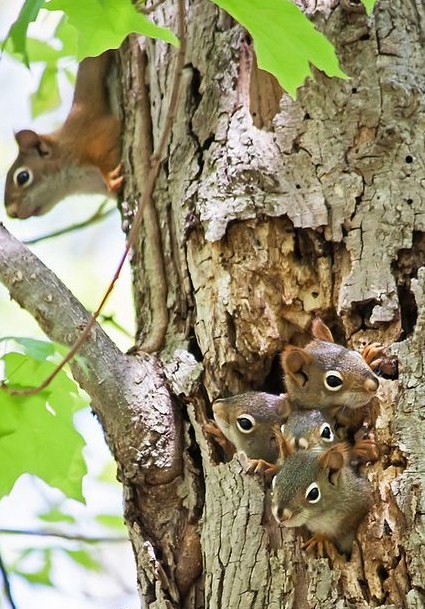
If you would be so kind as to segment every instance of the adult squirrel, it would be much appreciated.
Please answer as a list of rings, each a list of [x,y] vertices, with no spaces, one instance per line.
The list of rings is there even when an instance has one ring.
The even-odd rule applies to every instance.
[[[288,397],[295,404],[304,409],[319,408],[335,418],[342,425],[351,425],[355,428],[359,428],[364,418],[363,408],[369,403],[379,387],[379,380],[370,367],[371,359],[377,356],[382,350],[367,351],[366,360],[357,352],[336,344],[330,330],[321,319],[317,318],[312,323],[312,334],[314,339],[303,348],[292,346],[287,346],[281,355],[281,363],[285,376],[285,381]]]
[[[305,526],[313,535],[303,547],[308,551],[322,555],[326,552],[330,554],[332,544],[340,551],[346,554],[350,554],[353,541],[359,524],[370,508],[372,503],[371,487],[365,479],[359,478],[347,464],[350,448],[344,443],[339,443],[322,453],[307,451],[295,451],[288,446],[286,451],[293,454],[286,455],[279,473],[273,478],[271,505],[272,513],[279,524],[286,527],[298,527]]]
[[[23,219],[48,212],[54,205],[67,196],[73,194],[115,193],[120,189],[123,179],[120,161],[120,124],[118,118],[113,115],[108,100],[106,77],[110,65],[113,52],[107,51],[99,56],[84,59],[79,66],[71,109],[63,125],[52,133],[41,135],[31,130],[20,130],[15,136],[19,149],[18,155],[7,174],[5,192],[5,206],[9,216]]]

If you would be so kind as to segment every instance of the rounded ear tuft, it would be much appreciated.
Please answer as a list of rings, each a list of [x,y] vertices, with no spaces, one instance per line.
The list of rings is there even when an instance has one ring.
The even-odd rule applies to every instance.
[[[26,129],[27,130],[22,130],[16,133],[15,136],[16,141],[20,149],[25,152],[29,152],[32,150],[37,148],[40,142],[40,138],[38,134],[32,130]]]
[[[19,131],[15,134],[15,138],[18,145],[20,151],[29,154],[36,154],[42,157],[50,155],[51,149],[49,145],[44,138],[32,130],[27,129]]]
[[[285,373],[296,374],[300,372],[304,367],[312,362],[313,358],[314,357],[302,348],[289,346],[281,353],[281,364],[283,369]]]
[[[320,455],[318,462],[323,469],[329,470],[328,474],[329,480],[332,484],[336,484],[339,474],[345,463],[349,448],[347,444],[342,442],[335,445]]]
[[[312,321],[312,334],[315,339],[321,340],[327,342],[333,343],[335,342],[331,331],[328,327],[322,320],[321,318],[317,317]]]

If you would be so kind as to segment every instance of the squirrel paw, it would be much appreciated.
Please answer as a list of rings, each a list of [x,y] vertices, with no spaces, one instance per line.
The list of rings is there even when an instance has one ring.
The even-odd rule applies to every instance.
[[[385,353],[385,347],[381,343],[375,342],[365,346],[362,352],[362,357],[367,364],[372,367],[374,362],[379,358],[383,357]]]
[[[376,462],[379,458],[379,451],[374,438],[366,438],[356,439],[354,445],[352,449],[352,455],[354,458],[362,463],[372,462]]]
[[[248,465],[245,471],[245,473],[249,475],[258,474],[264,475],[267,479],[271,479],[275,475],[277,474],[280,469],[280,466],[270,463],[262,459],[248,459]]]
[[[124,180],[124,176],[121,174],[122,168],[122,163],[120,162],[113,170],[106,173],[104,177],[108,191],[113,193],[117,193],[121,188],[122,184]]]
[[[233,445],[226,437],[217,425],[214,420],[210,420],[201,426],[204,434],[208,436],[216,442],[223,450],[226,456],[230,459],[236,451]]]
[[[396,357],[386,355],[386,348],[379,343],[375,342],[365,346],[362,353],[362,356],[365,361],[375,373],[379,376],[381,375],[387,378],[396,379],[398,375],[398,361]]]
[[[323,558],[327,556],[333,556],[337,550],[333,542],[324,536],[316,533],[309,539],[304,543],[302,547],[307,553],[312,555],[318,558]]]

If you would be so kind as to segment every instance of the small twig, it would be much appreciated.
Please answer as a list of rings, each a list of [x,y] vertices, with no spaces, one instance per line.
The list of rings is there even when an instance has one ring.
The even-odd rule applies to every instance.
[[[151,158],[151,165],[146,180],[144,191],[128,235],[127,245],[113,277],[99,305],[80,336],[74,343],[65,358],[45,380],[38,387],[27,389],[11,389],[3,382],[0,387],[11,395],[34,395],[45,389],[67,363],[73,358],[89,335],[97,319],[116,283],[128,254],[135,243],[142,222],[144,210],[152,195],[156,179],[159,171],[161,158],[164,153],[174,119],[180,92],[180,85],[184,63],[186,46],[185,33],[185,15],[184,0],[178,0],[178,27],[180,39],[180,45],[177,60],[174,81],[170,99],[170,103],[159,143]]]
[[[95,537],[89,537],[78,534],[69,534],[52,531],[47,531],[40,530],[36,531],[32,530],[10,529],[0,529],[0,535],[4,534],[11,535],[41,537],[51,537],[63,539],[69,541],[80,541],[86,543],[104,543],[127,542],[129,538],[125,536]],[[0,557],[0,565],[1,563],[1,555]],[[1,565],[0,568],[2,570]]]
[[[17,609],[17,606],[14,601],[11,588],[9,574],[5,565],[2,558],[0,553],[0,572],[2,576],[4,593],[11,608],[12,609]]]
[[[116,211],[116,206],[106,211],[103,211],[108,201],[104,201],[94,213],[87,219],[81,222],[70,225],[62,229],[37,237],[23,241],[25,245],[30,245],[76,231],[99,222],[101,221]]]

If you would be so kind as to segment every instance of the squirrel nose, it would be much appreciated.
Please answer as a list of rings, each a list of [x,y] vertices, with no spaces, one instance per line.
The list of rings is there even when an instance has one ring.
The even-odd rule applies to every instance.
[[[287,520],[291,518],[292,516],[292,511],[287,508],[284,508],[280,506],[278,506],[273,510],[276,520],[282,522]]]
[[[364,386],[366,390],[370,392],[374,392],[378,389],[379,383],[379,381],[377,377],[370,377],[364,382]]]
[[[18,211],[16,206],[12,204],[12,205],[6,206],[6,211],[10,218],[17,218],[18,216]]]

